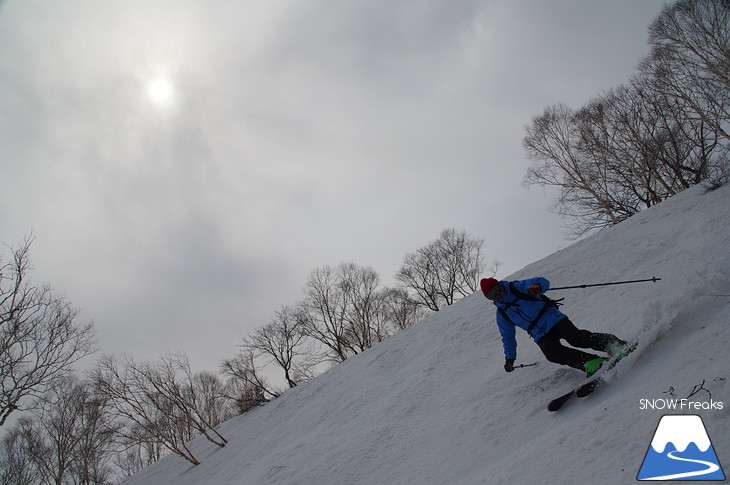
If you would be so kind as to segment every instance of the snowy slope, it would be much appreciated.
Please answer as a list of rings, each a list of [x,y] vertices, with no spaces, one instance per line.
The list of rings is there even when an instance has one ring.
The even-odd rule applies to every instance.
[[[259,484],[333,485],[352,484],[610,484],[633,483],[661,416],[673,413],[701,415],[721,463],[730,471],[730,232],[730,186],[708,193],[697,186],[614,227],[595,234],[504,279],[546,276],[554,286],[659,277],[661,282],[552,292],[551,297],[566,297],[562,310],[580,327],[614,333],[625,339],[638,339],[641,347],[618,366],[612,384],[586,399],[572,402],[557,414],[545,410],[546,402],[582,379],[580,372],[547,362],[524,332],[518,335],[518,363],[540,363],[505,374],[493,307],[479,294],[472,295],[317,378],[291,390],[277,400],[222,425],[221,431],[231,442],[222,450],[199,439],[192,444],[203,464],[195,467],[172,455],[133,476],[126,485]],[[686,398],[704,380],[704,389],[691,399],[696,403],[723,402],[724,408],[674,411],[642,409],[642,399]]]

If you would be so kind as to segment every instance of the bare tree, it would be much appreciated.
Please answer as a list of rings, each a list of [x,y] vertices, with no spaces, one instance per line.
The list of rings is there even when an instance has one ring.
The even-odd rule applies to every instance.
[[[684,189],[677,186],[671,171],[667,171],[660,157],[669,135],[657,118],[657,113],[647,101],[646,97],[642,96],[629,84],[609,91],[593,100],[576,114],[575,121],[580,137],[578,149],[590,160],[593,166],[601,165],[606,168],[601,173],[600,183],[607,189],[603,193],[606,203],[622,220],[638,212],[641,207],[649,207]]]
[[[665,7],[649,28],[650,55],[641,63],[640,72],[651,82],[645,83],[647,87],[683,110],[691,117],[692,137],[701,144],[693,160],[703,162],[702,180],[714,186],[723,185],[730,177],[730,48],[730,4],[725,0],[680,0]],[[709,146],[713,149],[708,151],[704,149]]]
[[[121,361],[113,356],[103,356],[93,371],[93,381],[100,394],[108,400],[115,417],[124,423],[124,427],[119,428],[118,437],[130,445],[136,443],[143,444],[152,440],[196,466],[200,463],[187,446],[187,442],[194,437],[193,429],[179,416],[175,416],[172,403],[151,386],[144,373],[130,357],[124,355]]]
[[[347,304],[346,320],[347,324],[346,336],[358,353],[363,352],[392,334],[384,307],[383,290],[380,285],[380,275],[370,266],[360,266],[354,263],[343,263],[337,269],[340,289]]]
[[[32,417],[23,417],[8,433],[4,444],[7,472],[1,483],[6,484],[27,483],[97,485],[109,483],[114,474],[111,466],[112,458],[116,452],[110,416],[104,410],[103,402],[97,399],[89,385],[72,376],[60,381],[40,398],[32,410]]]
[[[527,170],[522,184],[555,187],[561,190],[554,204],[554,210],[559,214],[573,218],[577,221],[571,230],[577,236],[593,229],[609,226],[617,223],[630,216],[616,212],[615,205],[611,203],[611,187],[607,184],[609,167],[606,161],[600,158],[590,158],[581,148],[581,134],[577,124],[575,112],[561,102],[547,107],[541,116],[534,117],[522,142],[528,157],[533,163]]]
[[[89,382],[84,381],[72,388],[72,394],[79,396],[74,398],[80,407],[78,414],[78,424],[75,451],[75,459],[70,472],[78,485],[101,485],[109,483],[110,479],[114,474],[113,462],[118,450],[116,439],[116,434],[119,426],[108,409],[106,401],[96,394],[95,390]]]
[[[195,391],[196,408],[198,413],[214,428],[228,419],[236,415],[228,397],[225,384],[218,375],[208,371],[204,371],[193,375],[193,384]]]
[[[32,421],[29,417],[23,416],[17,422],[3,437],[0,443],[0,485],[35,485],[41,482],[41,476],[29,451],[38,447],[33,444],[35,434]]]
[[[725,0],[680,0],[665,7],[649,28],[650,55],[641,69],[654,77],[656,89],[678,100],[685,106],[727,140],[730,136],[728,129],[730,118],[730,4]]]
[[[162,443],[153,435],[143,428],[135,424],[131,424],[123,433],[118,433],[116,437],[120,450],[114,457],[114,463],[116,467],[120,478],[125,479],[130,477],[145,467],[154,463],[164,456],[166,449]]]
[[[434,311],[452,304],[460,296],[466,296],[477,290],[480,276],[486,264],[481,253],[484,240],[472,237],[465,232],[452,229],[444,229],[438,239],[405,256],[403,265],[395,276],[404,287],[414,290],[416,294],[415,301],[420,305]]]
[[[670,195],[712,178],[713,165],[717,156],[722,156],[718,150],[721,146],[719,134],[704,121],[695,116],[675,98],[667,95],[655,86],[655,79],[640,72],[630,80],[631,91],[639,104],[644,110],[645,115],[635,119],[641,124],[640,132],[644,133],[656,159],[656,167],[661,175],[659,179],[665,192]]]
[[[263,357],[281,368],[284,374],[284,378],[290,389],[298,384],[300,378],[307,378],[310,374],[310,370],[312,365],[311,354],[306,337],[304,322],[299,309],[283,305],[280,310],[276,312],[273,320],[267,325],[258,329],[251,335],[245,338],[240,347],[245,354],[250,354],[255,357]]]
[[[184,422],[189,423],[197,433],[202,434],[209,441],[221,447],[225,446],[228,440],[216,431],[218,413],[210,411],[210,406],[221,402],[216,396],[204,395],[205,391],[211,390],[210,387],[200,386],[201,378],[192,371],[188,357],[181,353],[175,353],[162,356],[159,362],[155,364],[146,363],[141,367],[144,375],[153,388],[171,402],[176,410],[176,415],[183,416]],[[204,381],[209,382],[208,378]]]
[[[327,350],[330,355],[330,359],[336,362],[343,362],[349,357],[356,354],[357,350],[348,337],[348,310],[349,303],[346,295],[342,290],[339,277],[336,269],[329,266],[323,266],[312,271],[309,275],[304,288],[303,315],[305,327],[309,336],[322,344]]]
[[[135,362],[130,356],[123,356],[121,360],[108,356],[102,358],[93,373],[94,382],[100,393],[108,402],[115,415],[127,421],[128,426],[119,433],[123,438],[132,443],[152,439],[156,440],[169,450],[196,465],[200,463],[186,443],[199,434],[204,435],[211,442],[222,447],[228,442],[215,428],[214,424],[209,420],[210,414],[203,407],[205,399],[201,396],[186,356],[179,354],[163,356],[159,363]]]
[[[386,321],[385,290],[380,287],[380,277],[373,268],[350,263],[342,263],[336,267],[324,266],[311,272],[304,287],[304,297],[301,314],[307,335],[321,344],[327,351],[327,359],[336,362],[341,362],[371,347],[391,334],[392,325]]]
[[[730,104],[730,5],[727,1],[705,0],[680,0],[664,9],[650,27],[651,55],[643,61],[638,74],[625,84],[601,94],[575,112],[561,103],[548,107],[542,115],[533,119],[523,141],[528,157],[533,161],[524,178],[524,184],[556,187],[561,191],[554,204],[557,213],[574,218],[573,232],[576,237],[592,230],[615,224],[695,184],[706,181],[712,186],[718,186],[730,179],[730,141],[728,135]]]
[[[606,172],[611,201],[617,212],[629,216],[643,207],[650,207],[708,178],[719,146],[718,134],[712,131],[706,123],[690,115],[687,109],[677,104],[675,100],[651,88],[652,79],[636,75],[629,83],[605,93],[580,110],[576,118],[580,135],[580,149],[595,160],[603,160],[608,168]]]
[[[386,288],[383,293],[383,302],[385,309],[386,319],[394,328],[393,333],[402,330],[416,323],[426,316],[428,312],[425,308],[412,299],[405,288]]]
[[[103,400],[98,399],[90,385],[70,375],[51,389],[41,398],[32,412],[35,418],[29,429],[31,438],[25,441],[32,446],[26,446],[26,451],[39,475],[43,477],[45,482],[54,484],[75,483],[81,485],[94,485],[108,483],[113,474],[111,466],[112,456],[116,451],[113,434],[114,430],[111,415],[106,412]]]
[[[29,252],[32,241],[29,237],[18,250],[11,249],[12,261],[3,264],[0,259],[0,373],[2,380],[0,391],[0,425],[4,424],[10,414],[23,406],[23,402],[26,398],[39,396],[70,372],[73,364],[93,352],[95,348],[93,323],[75,324],[78,312],[65,298],[53,294],[49,285],[35,286],[29,282],[30,265]]]
[[[229,377],[226,387],[226,395],[234,402],[239,414],[246,412],[279,396],[283,392],[271,386],[266,378],[261,375],[261,369],[256,366],[254,353],[250,350],[240,352],[234,357],[223,361],[221,368],[223,374]]]
[[[535,162],[528,170],[524,180],[527,185],[555,186],[562,190],[555,204],[558,213],[576,218],[572,229],[577,237],[591,230],[615,224],[630,217],[646,207],[650,207],[708,178],[714,157],[719,156],[717,134],[712,132],[707,124],[688,115],[687,110],[649,85],[654,81],[637,75],[631,82],[597,96],[579,110],[573,111],[563,105],[550,106],[541,117],[535,118],[528,128],[524,143],[529,158]]]

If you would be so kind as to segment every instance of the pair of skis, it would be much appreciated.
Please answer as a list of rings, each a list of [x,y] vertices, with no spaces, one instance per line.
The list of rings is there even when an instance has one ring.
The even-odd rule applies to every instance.
[[[555,412],[574,397],[582,398],[591,394],[599,387],[606,383],[605,376],[606,372],[616,366],[620,361],[624,357],[635,350],[636,346],[634,345],[622,354],[606,361],[596,373],[589,377],[580,384],[569,391],[551,400],[547,406],[547,410],[551,412]]]

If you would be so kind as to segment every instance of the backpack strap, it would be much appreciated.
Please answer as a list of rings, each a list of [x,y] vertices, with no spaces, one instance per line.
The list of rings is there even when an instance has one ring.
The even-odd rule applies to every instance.
[[[526,331],[530,336],[534,338],[531,332],[535,327],[539,321],[550,308],[560,306],[563,299],[557,300],[553,300],[544,295],[540,295],[540,297],[533,296],[518,290],[513,282],[509,282],[509,290],[518,298],[513,302],[507,304],[506,308],[498,308],[498,310],[504,319],[516,326],[516,325],[507,315],[505,311],[520,299],[530,301],[543,301],[544,305],[533,321],[531,321]]]

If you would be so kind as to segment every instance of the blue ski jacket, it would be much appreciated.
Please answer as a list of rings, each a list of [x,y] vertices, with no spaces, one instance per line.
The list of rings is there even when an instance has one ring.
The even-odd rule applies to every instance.
[[[494,305],[498,308],[496,315],[498,327],[501,335],[506,359],[515,359],[517,354],[516,331],[517,326],[527,331],[531,325],[546,305],[545,301],[533,301],[520,298],[511,291],[507,280],[498,282],[504,287],[505,293],[501,302],[493,301]],[[543,314],[535,324],[530,333],[536,343],[547,333],[561,320],[567,317],[552,305]],[[547,291],[550,287],[550,283],[546,278],[539,277],[530,279],[513,282],[516,289],[523,293],[527,293],[530,286],[537,284],[541,287],[541,294]],[[504,311],[509,320],[503,317],[500,309]]]

